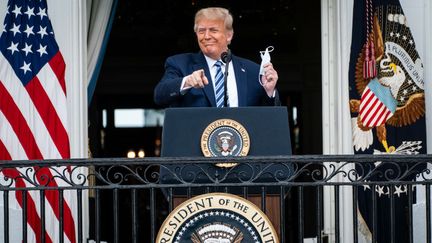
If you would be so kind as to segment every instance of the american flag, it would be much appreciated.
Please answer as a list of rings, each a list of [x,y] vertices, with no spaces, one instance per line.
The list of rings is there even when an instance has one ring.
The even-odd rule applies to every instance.
[[[381,125],[385,123],[388,119],[392,117],[396,109],[397,104],[391,95],[390,89],[381,85],[376,78],[371,80],[367,86],[364,90],[362,95],[359,109],[359,113],[361,118],[362,123],[367,127],[376,127]]]
[[[5,19],[0,39],[0,160],[70,159],[70,151],[67,127],[67,102],[65,76],[65,63],[56,41],[51,23],[48,16],[47,0],[9,0]],[[55,190],[45,190],[45,215],[40,215],[41,209],[39,193],[27,192],[27,229],[29,242],[42,242],[43,238],[48,242],[59,242],[60,237],[64,238],[66,242],[76,242],[75,221],[74,217],[76,198],[65,189],[63,197],[63,209],[59,207],[60,193]],[[53,177],[56,171],[46,168],[34,168],[36,181],[45,185],[44,176],[51,178],[48,186],[64,186],[64,182],[56,181]],[[4,177],[15,178],[15,187],[31,187],[29,182],[19,178],[20,173],[26,168],[2,170]],[[18,190],[13,197],[9,197],[11,204],[16,203],[22,207],[23,203],[22,193]],[[42,222],[45,222],[45,234],[41,234]],[[59,227],[59,218],[63,218],[63,226]],[[59,228],[63,228],[63,232],[59,232]],[[42,216],[46,221],[40,221]]]

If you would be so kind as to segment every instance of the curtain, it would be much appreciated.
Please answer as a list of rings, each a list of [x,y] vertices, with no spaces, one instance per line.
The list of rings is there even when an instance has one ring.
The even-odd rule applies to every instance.
[[[88,105],[90,105],[97,81],[103,60],[111,29],[114,18],[118,0],[87,0],[87,25],[88,29],[87,48],[87,53],[88,71],[87,75],[88,85]]]

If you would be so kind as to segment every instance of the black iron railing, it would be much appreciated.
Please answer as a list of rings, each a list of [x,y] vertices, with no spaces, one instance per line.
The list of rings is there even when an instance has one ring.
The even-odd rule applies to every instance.
[[[0,161],[0,197],[3,197],[3,217],[1,230],[3,237],[0,241],[11,242],[11,234],[18,235],[25,243],[30,230],[27,226],[29,191],[35,191],[39,194],[40,202],[38,212],[41,217],[40,229],[32,234],[41,234],[42,243],[45,239],[45,228],[48,223],[45,214],[47,209],[43,199],[51,191],[57,191],[58,207],[60,222],[58,229],[61,233],[64,229],[63,193],[72,191],[78,203],[69,206],[76,212],[76,228],[77,242],[85,242],[89,240],[115,242],[154,242],[159,228],[166,217],[178,203],[199,194],[214,192],[226,192],[239,195],[248,199],[254,197],[264,213],[274,210],[266,198],[270,195],[277,195],[279,219],[277,231],[281,242],[303,242],[304,238],[316,238],[318,242],[341,242],[341,218],[348,216],[341,213],[342,202],[340,197],[341,191],[349,188],[354,202],[349,216],[352,220],[352,242],[359,242],[359,224],[358,211],[362,208],[368,208],[370,213],[365,220],[371,232],[371,241],[382,242],[383,237],[389,242],[401,242],[400,236],[406,242],[413,242],[413,206],[416,202],[416,192],[420,187],[425,188],[425,200],[424,217],[426,237],[423,242],[431,242],[430,193],[431,176],[428,167],[432,161],[432,156],[428,155],[402,156],[343,155],[339,156],[286,156],[227,158],[156,158],[134,159],[91,159],[24,161]],[[331,193],[334,223],[329,232],[324,232],[323,218],[324,214],[323,204],[331,202],[325,200],[324,191],[330,188]],[[22,209],[21,218],[12,218],[9,208],[10,197],[22,196]],[[385,227],[388,231],[382,232],[382,206],[379,205],[383,197],[388,201],[388,223]],[[17,220],[21,222],[22,233],[12,232],[10,223]],[[407,201],[402,214],[399,210],[399,199],[403,193]],[[233,167],[223,168],[214,165],[227,162],[237,164]],[[406,234],[399,236],[401,226],[405,227]],[[57,182],[57,186],[52,186],[53,179]],[[19,182],[25,183],[26,187],[20,186]],[[46,172],[46,168],[50,169],[50,176]],[[64,242],[64,235],[58,242]],[[18,173],[9,173],[11,169]]]

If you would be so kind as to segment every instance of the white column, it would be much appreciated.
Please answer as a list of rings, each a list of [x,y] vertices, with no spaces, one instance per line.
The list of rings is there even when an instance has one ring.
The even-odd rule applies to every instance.
[[[88,158],[88,140],[87,81],[87,21],[86,0],[47,0],[49,13],[52,23],[57,42],[65,60],[66,64],[66,78],[68,101],[69,135],[71,150],[71,158]],[[82,203],[83,207],[83,238],[85,242],[88,238],[88,224],[89,220],[88,213],[88,191],[83,191],[83,199]],[[79,173],[86,174],[87,170],[83,169]],[[76,205],[71,206],[76,208]]]
[[[352,21],[352,16],[353,0],[321,0],[322,20],[321,24],[322,32],[322,92],[323,100],[322,105],[323,127],[323,150],[324,154],[352,154],[352,149],[351,128],[349,106],[349,82],[348,77],[350,50]],[[340,227],[340,238],[341,242],[352,242],[353,237],[352,216],[352,189],[348,187],[341,187],[339,195]],[[334,242],[335,220],[335,199],[333,187],[324,188],[324,233],[330,236],[329,242]],[[345,178],[338,177],[333,181],[343,181]]]
[[[88,145],[87,130],[87,38],[86,15],[86,0],[48,0],[48,12],[51,19],[57,42],[66,62],[66,74],[67,92],[69,105],[68,109],[69,127],[69,135],[71,147],[71,158],[87,158]]]
[[[430,28],[432,25],[432,20],[431,16],[432,10],[432,3],[428,0],[419,0],[415,1],[405,0],[401,0],[402,7],[407,18],[408,24],[412,32],[418,53],[423,62],[424,68],[425,93],[426,109],[426,126],[427,152],[431,154],[432,148],[432,121],[432,107],[431,103],[432,87],[432,52],[430,51],[432,38],[432,33]],[[416,198],[417,202],[413,206],[413,223],[414,237],[413,242],[426,242],[426,216],[425,218],[426,207],[425,186],[416,186]]]

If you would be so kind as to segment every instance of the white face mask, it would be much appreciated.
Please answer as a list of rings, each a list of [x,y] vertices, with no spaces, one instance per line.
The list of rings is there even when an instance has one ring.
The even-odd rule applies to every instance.
[[[271,59],[270,54],[268,54],[274,50],[274,47],[272,46],[270,46],[266,48],[265,51],[260,51],[260,55],[262,60],[261,62],[259,74],[262,75],[264,75],[264,70],[263,66],[268,63],[270,63]]]

